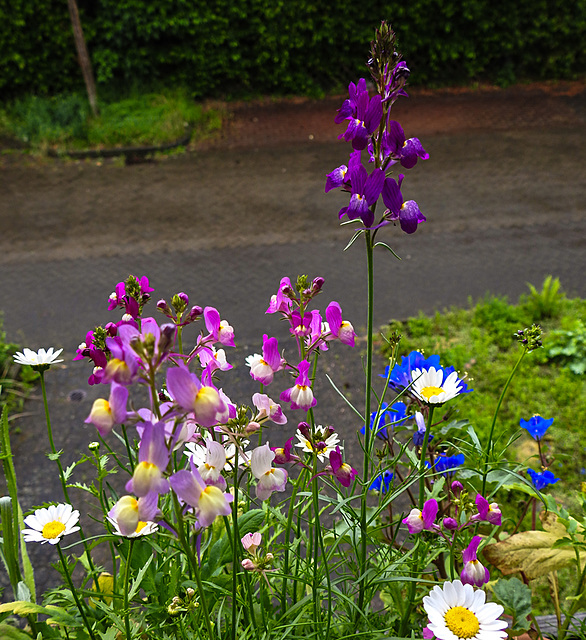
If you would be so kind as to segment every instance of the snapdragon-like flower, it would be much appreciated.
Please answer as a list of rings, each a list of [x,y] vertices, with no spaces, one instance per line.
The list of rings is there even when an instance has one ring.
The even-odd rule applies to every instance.
[[[225,371],[232,369],[234,366],[227,362],[225,350],[223,349],[216,350],[213,346],[205,347],[197,352],[198,357],[202,368],[207,368],[211,372],[216,370]]]
[[[149,535],[157,532],[159,528],[158,523],[151,521],[147,522],[139,521],[135,531],[129,534],[123,534],[117,521],[108,516],[107,519],[113,527],[115,534],[129,538],[134,538]]]
[[[194,412],[196,422],[205,427],[210,427],[217,423],[222,414],[229,409],[216,388],[209,385],[203,385],[194,374],[190,373],[185,364],[181,363],[176,367],[169,367],[166,378],[168,392],[178,405],[185,410]]]
[[[260,532],[250,532],[241,538],[242,545],[247,552],[254,555],[257,549],[260,545],[262,540],[262,536]]]
[[[418,138],[414,138],[406,139],[404,132],[400,124],[395,121],[390,121],[383,135],[383,142],[387,147],[393,163],[398,161],[404,168],[409,169],[415,166],[418,159],[426,160],[430,155],[426,152]]]
[[[272,467],[272,463],[277,455],[271,449],[268,442],[264,445],[258,447],[252,451],[250,463],[251,472],[258,481],[256,488],[256,496],[261,500],[267,500],[275,491],[280,492],[285,491],[288,475],[287,470]]]
[[[127,404],[129,392],[127,387],[113,382],[111,385],[109,400],[99,398],[94,401],[91,411],[85,422],[85,423],[94,425],[103,437],[107,436],[112,430],[113,426],[117,424],[121,424],[127,419]]]
[[[299,364],[298,369],[299,373],[296,379],[294,386],[284,391],[280,394],[280,400],[291,403],[290,406],[292,410],[298,409],[302,409],[306,411],[316,405],[317,401],[314,397],[308,374],[310,367],[310,362],[306,360],[302,360]]]
[[[287,418],[282,411],[281,406],[273,401],[269,396],[265,394],[255,393],[252,397],[252,402],[259,412],[255,417],[255,422],[260,422],[269,419],[276,424],[287,424]]]
[[[351,485],[357,473],[357,471],[347,463],[343,462],[341,451],[339,446],[336,446],[335,450],[331,451],[329,455],[329,461],[330,463],[326,469],[326,471],[330,471],[340,483],[343,486],[347,488]]]
[[[424,504],[422,510],[416,508],[412,509],[408,516],[401,521],[407,525],[410,534],[417,534],[424,530],[432,530],[434,527],[434,523],[438,512],[439,506],[435,499],[429,499]]]
[[[331,333],[333,337],[339,339],[342,343],[353,347],[355,343],[355,334],[354,329],[351,323],[342,319],[342,312],[339,303],[332,301],[326,309],[326,319]]]
[[[267,334],[263,334],[263,342],[262,355],[256,354],[246,357],[246,363],[250,368],[250,374],[253,379],[265,385],[270,384],[273,380],[274,374],[284,368],[285,362],[279,351],[277,338],[273,337],[269,338]]]
[[[38,371],[44,371],[52,365],[63,361],[63,359],[57,359],[64,349],[58,349],[56,352],[52,347],[47,350],[42,348],[35,352],[28,348],[24,348],[22,352],[16,352],[13,358],[16,363],[22,365],[27,365]]]
[[[265,312],[270,314],[279,312],[285,314],[289,313],[292,305],[292,302],[288,294],[294,292],[289,277],[283,277],[280,282],[278,292],[271,297],[269,306]]]
[[[377,94],[370,99],[368,90],[357,90],[353,97],[351,87],[349,89],[350,99],[344,103],[337,117],[338,120],[342,114],[349,112],[345,119],[349,120],[346,132],[340,135],[339,139],[343,139],[346,141],[352,141],[352,145],[355,150],[361,150],[366,148],[368,143],[368,138],[378,127],[383,114],[381,96]]]
[[[412,234],[417,230],[419,224],[426,221],[426,217],[421,212],[417,203],[413,200],[405,201],[401,191],[401,186],[404,176],[400,173],[398,182],[391,178],[385,179],[382,191],[383,201],[388,210],[385,214],[385,218],[391,221],[399,221],[401,228],[405,233]]]
[[[207,306],[204,310],[203,314],[206,327],[209,332],[217,342],[219,342],[225,346],[235,346],[234,339],[234,333],[233,329],[226,320],[222,320],[218,311],[215,308]]]
[[[478,547],[482,540],[481,536],[474,536],[467,548],[463,550],[463,559],[464,565],[460,577],[463,584],[468,584],[479,587],[486,583],[490,580],[489,570],[478,560],[477,555]]]
[[[172,475],[169,480],[172,488],[180,500],[196,510],[197,524],[203,528],[208,527],[218,515],[228,516],[231,512],[230,504],[234,498],[230,493],[224,493],[219,487],[212,485],[206,485],[200,474],[193,464],[191,464],[191,471],[181,470]]]
[[[554,418],[549,419],[545,419],[539,415],[536,414],[527,421],[520,419],[520,426],[528,431],[529,434],[537,441],[541,440],[548,428],[552,425]]]
[[[475,501],[478,510],[478,514],[473,515],[471,518],[472,521],[486,521],[493,525],[498,526],[502,525],[502,513],[497,503],[489,503],[484,497],[479,494],[477,494]]]
[[[24,518],[24,522],[29,528],[22,530],[23,538],[25,542],[39,542],[43,544],[47,542],[52,545],[58,544],[62,537],[78,531],[80,527],[76,526],[79,520],[79,511],[75,510],[68,504],[58,504],[43,508],[38,509],[32,514]]]
[[[505,640],[507,623],[498,618],[505,612],[503,607],[495,603],[486,603],[484,590],[476,590],[469,584],[463,584],[459,579],[452,582],[445,582],[442,587],[436,585],[428,596],[423,597],[423,606],[429,618],[428,628],[438,640]]]
[[[208,485],[213,485],[218,487],[222,490],[226,489],[227,484],[225,479],[221,474],[225,467],[227,462],[226,452],[222,444],[211,439],[206,439],[206,449],[205,460],[198,466],[198,470],[203,481]]]
[[[276,464],[280,464],[301,462],[300,458],[296,455],[292,454],[293,446],[293,442],[294,436],[288,439],[284,446],[285,447],[273,447],[272,450],[275,454],[275,458],[274,461]]]
[[[369,175],[363,165],[353,166],[349,171],[350,175],[351,193],[349,205],[339,210],[339,219],[342,219],[346,214],[349,220],[354,220],[361,219],[365,227],[371,227],[374,221],[374,214],[371,208],[377,201],[381,193],[385,181],[384,172],[380,169],[374,169]]]
[[[121,535],[129,537],[136,533],[141,522],[153,522],[159,513],[158,506],[158,493],[152,492],[138,499],[129,495],[122,496],[114,506],[107,514],[109,521],[114,523]]]
[[[556,478],[554,474],[549,470],[545,470],[541,472],[537,472],[532,469],[528,468],[527,472],[531,479],[533,485],[536,490],[540,491],[547,486],[558,482],[561,478]]]
[[[164,423],[154,423],[146,422],[144,426],[138,454],[138,463],[135,467],[132,478],[126,483],[126,490],[135,494],[139,497],[143,497],[152,492],[159,494],[166,493],[169,487],[168,482],[163,476],[170,459],[170,452],[166,447]]]

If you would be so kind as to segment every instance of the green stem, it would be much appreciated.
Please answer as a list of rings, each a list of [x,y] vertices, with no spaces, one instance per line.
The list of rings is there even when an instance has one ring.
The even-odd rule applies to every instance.
[[[131,640],[130,614],[128,597],[129,593],[130,576],[131,566],[131,559],[133,551],[134,539],[130,537],[129,542],[129,549],[126,561],[124,584],[124,598],[123,602],[124,610],[124,617],[126,636],[127,640]]]
[[[372,372],[373,346],[374,286],[374,263],[372,238],[370,230],[366,230],[365,235],[367,262],[367,345],[366,364],[365,405],[365,420],[366,424],[364,442],[363,471],[363,488],[361,496],[360,531],[361,529],[360,554],[358,559],[359,573],[359,591],[357,607],[357,612],[363,612],[366,587],[367,541],[367,490],[370,473],[371,439],[370,427]]]
[[[74,586],[69,572],[67,563],[59,544],[56,544],[61,563],[63,567],[66,580],[71,591],[77,607],[81,615],[89,635],[92,640],[96,640],[88,619],[83,605],[79,598],[75,587]]]
[[[419,502],[418,509],[423,509],[425,490],[425,467],[427,448],[430,435],[434,410],[435,406],[429,404],[429,411],[427,425],[422,444],[419,469]]]
[[[289,542],[291,534],[294,512],[295,514],[294,507],[297,493],[305,476],[305,469],[303,469],[299,475],[296,482],[294,483],[292,493],[290,500],[286,526],[284,534],[285,545],[284,548],[283,571],[283,580],[281,590],[281,615],[285,613],[287,606],[286,594],[287,592],[287,577],[289,569],[289,550],[290,546]]]
[[[527,348],[523,348],[521,355],[510,374],[505,384],[498,401],[493,418],[489,434],[485,455],[481,496],[485,496],[489,460],[493,447],[493,436],[498,414],[508,388],[524,357],[528,352]]]

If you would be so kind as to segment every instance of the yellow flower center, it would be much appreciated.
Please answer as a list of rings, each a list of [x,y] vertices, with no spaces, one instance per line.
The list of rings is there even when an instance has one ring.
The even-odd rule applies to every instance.
[[[45,524],[42,530],[42,534],[45,539],[55,539],[65,531],[65,526],[62,522],[58,521],[52,521],[46,524]]]
[[[420,392],[421,395],[427,399],[429,399],[434,396],[436,396],[446,392],[442,388],[433,386],[428,386],[423,388]]]
[[[472,638],[479,632],[479,621],[475,614],[465,607],[457,606],[448,610],[445,614],[444,619],[447,627],[451,631],[459,638],[466,639]]]
[[[143,521],[139,521],[138,524],[137,529],[136,527],[135,533],[139,533],[146,527],[148,523]]]

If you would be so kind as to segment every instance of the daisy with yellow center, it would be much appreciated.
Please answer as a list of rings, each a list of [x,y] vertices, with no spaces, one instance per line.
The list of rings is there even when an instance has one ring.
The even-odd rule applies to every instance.
[[[441,368],[430,367],[429,369],[422,369],[416,368],[411,372],[412,384],[410,388],[411,392],[418,398],[425,403],[431,405],[436,404],[440,405],[455,397],[464,391],[465,386],[456,371],[451,371],[447,376],[445,371]]]
[[[504,640],[507,636],[506,628],[508,624],[499,618],[504,611],[503,607],[495,603],[486,603],[484,590],[475,590],[470,584],[463,584],[459,579],[452,582],[444,582],[443,587],[435,586],[428,596],[423,598],[423,606],[429,618],[428,628],[438,640]]]
[[[80,529],[77,525],[79,518],[79,511],[75,510],[68,504],[59,504],[57,505],[52,505],[47,508],[37,509],[34,513],[24,518],[24,523],[30,528],[22,530],[23,538],[25,542],[33,542],[48,543],[53,545],[58,544],[63,536],[76,532]]]

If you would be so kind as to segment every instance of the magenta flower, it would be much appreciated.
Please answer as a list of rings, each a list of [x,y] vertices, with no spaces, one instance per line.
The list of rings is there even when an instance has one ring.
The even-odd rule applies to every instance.
[[[306,312],[302,317],[299,309],[295,309],[291,314],[289,319],[290,325],[290,333],[296,337],[305,337],[311,333],[311,325],[314,314]]]
[[[483,539],[479,536],[474,536],[467,548],[463,550],[463,557],[464,565],[460,576],[462,584],[468,584],[479,587],[486,583],[490,580],[490,575],[488,569],[484,567],[477,557],[478,546]]]
[[[479,513],[472,516],[471,520],[488,522],[493,525],[498,526],[502,525],[502,515],[497,503],[489,503],[484,497],[479,494],[477,494],[475,501]]]
[[[296,384],[292,387],[284,391],[280,395],[280,400],[291,403],[291,409],[295,410],[300,408],[306,411],[316,405],[317,401],[314,397],[308,374],[309,369],[311,365],[307,360],[303,360],[299,364],[298,368],[299,374],[296,380]]]
[[[265,394],[255,393],[252,397],[252,401],[259,413],[255,417],[255,421],[258,422],[269,419],[276,424],[287,424],[287,418],[283,413],[280,405],[274,402],[270,397]]]
[[[437,515],[439,506],[435,499],[429,499],[424,503],[423,510],[420,510],[416,508],[412,509],[408,516],[401,521],[407,525],[410,534],[417,534],[424,530],[432,530],[434,526],[434,522]]]
[[[219,342],[225,346],[235,346],[234,339],[234,333],[233,329],[226,320],[222,320],[218,311],[214,308],[209,306],[204,309],[203,315],[207,330],[213,337],[215,341]]]
[[[292,304],[291,299],[288,297],[287,292],[292,292],[293,288],[288,277],[283,277],[280,282],[278,293],[272,296],[268,307],[266,313],[277,313],[275,312],[285,313],[289,312]]]
[[[293,449],[293,444],[294,436],[293,436],[287,440],[284,447],[276,447],[271,449],[275,454],[274,462],[277,464],[282,464],[301,461],[299,457],[291,453]]]
[[[404,201],[401,191],[401,184],[405,175],[400,173],[398,183],[392,178],[385,179],[382,191],[383,201],[388,210],[385,214],[386,218],[391,221],[399,221],[402,230],[409,234],[413,233],[417,230],[418,224],[426,221],[425,217],[421,212],[416,202],[412,200]]]
[[[336,449],[330,452],[329,457],[330,463],[326,469],[330,471],[334,475],[341,485],[347,488],[352,484],[354,478],[357,474],[357,471],[348,464],[343,462],[341,451],[339,446],[336,446]]]
[[[388,146],[389,153],[392,157],[394,162],[399,161],[402,166],[407,169],[412,168],[416,164],[418,159],[426,160],[430,156],[424,149],[418,138],[411,138],[406,140],[404,132],[400,124],[395,121],[390,121],[387,131],[383,134],[384,140]]]
[[[262,356],[256,354],[247,358],[246,361],[250,369],[250,374],[253,379],[265,385],[270,384],[273,380],[274,373],[283,369],[285,362],[279,352],[277,338],[271,337],[270,339],[265,333],[263,336],[263,343]]]
[[[342,312],[339,303],[332,301],[326,309],[326,318],[333,337],[339,339],[342,343],[353,347],[355,343],[355,333],[352,325],[350,322],[342,320]]]
[[[374,169],[370,175],[361,163],[349,170],[350,174],[351,192],[350,201],[347,207],[340,208],[339,215],[340,220],[346,214],[349,220],[361,219],[366,227],[371,227],[374,221],[374,214],[371,209],[378,199],[385,183],[385,173],[380,169]]]

